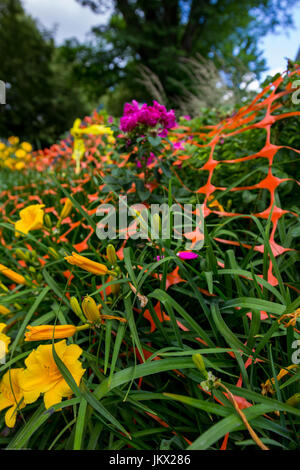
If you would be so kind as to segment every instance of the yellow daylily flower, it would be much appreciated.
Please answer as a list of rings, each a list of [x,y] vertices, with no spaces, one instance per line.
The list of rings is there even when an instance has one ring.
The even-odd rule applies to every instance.
[[[30,230],[38,230],[43,227],[43,223],[44,213],[43,208],[46,206],[42,204],[34,204],[36,205],[31,205],[25,208],[20,211],[20,219],[15,224],[16,236],[19,236],[19,231],[23,234],[27,234]]]
[[[21,275],[12,270],[1,264],[0,265],[0,273],[2,274],[17,284],[26,284],[26,279]]]
[[[27,328],[28,331],[25,332],[25,341],[37,341],[44,340],[61,339],[71,337],[78,331],[86,329],[90,327],[89,325],[84,325],[77,327],[73,325],[46,325],[32,326],[28,325]]]
[[[90,126],[82,128],[80,128],[81,123],[81,119],[76,119],[71,130],[71,135],[77,137],[81,135],[105,135],[103,134],[113,135],[113,131],[108,127],[104,125],[100,124],[94,124]]]
[[[85,132],[81,132],[82,134],[93,135],[102,135],[106,134],[111,135],[113,134],[113,132],[110,128],[103,125],[98,125],[94,124],[96,125],[92,125],[86,128],[81,130]]]
[[[76,161],[80,161],[86,149],[85,146],[84,142],[82,138],[78,138],[76,137],[74,141],[72,157],[72,159]]]
[[[20,368],[8,370],[5,375],[4,375],[0,384],[0,412],[4,409],[9,408],[6,412],[5,417],[5,422],[8,427],[13,428],[16,422],[17,408],[21,409],[25,407],[26,403],[24,399],[22,390],[20,386],[20,377],[24,369]]]
[[[73,395],[73,392],[67,383],[64,379],[55,362],[52,351],[52,344],[48,345],[41,345],[35,350],[31,352],[25,361],[26,368],[21,375],[20,382],[24,395],[25,403],[32,403],[36,401],[42,393],[44,395],[44,401],[46,409],[56,404],[61,402],[63,397],[69,397]],[[56,353],[68,369],[78,386],[85,371],[82,367],[81,363],[78,359],[82,352],[81,348],[75,344],[67,345],[65,339],[54,345]]]
[[[11,340],[3,331],[6,329],[7,325],[4,323],[0,323],[0,361],[3,359],[8,352],[8,345],[10,344]]]
[[[106,266],[105,265],[91,260],[74,252],[73,251],[72,256],[68,256],[64,259],[69,263],[77,266],[93,274],[99,275],[103,275],[110,274],[110,272]]]
[[[76,168],[75,173],[78,174],[80,173],[80,161],[84,154],[86,150],[84,142],[82,138],[75,137],[74,142],[73,148],[72,159],[76,161]]]
[[[79,129],[81,124],[81,120],[78,118],[74,121],[72,129],[70,131],[71,135],[76,136],[74,135],[78,134]]]

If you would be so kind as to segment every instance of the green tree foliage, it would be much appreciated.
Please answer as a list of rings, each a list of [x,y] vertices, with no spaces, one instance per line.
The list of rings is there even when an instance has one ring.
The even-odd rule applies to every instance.
[[[36,145],[46,145],[58,138],[72,123],[77,116],[89,112],[89,108],[85,102],[80,89],[71,79],[70,70],[60,63],[53,39],[50,34],[39,29],[36,23],[30,16],[26,15],[19,0],[0,0],[0,79],[7,83],[6,100],[7,105],[0,105],[0,136],[5,138],[11,135],[17,135],[24,139],[29,140]]]
[[[112,12],[109,24],[93,28],[93,40],[90,45],[66,44],[63,53],[68,60],[73,60],[76,65],[76,78],[87,82],[96,93],[102,93],[105,88],[114,86],[122,80],[133,95],[139,98],[144,93],[137,84],[136,79],[141,64],[149,68],[161,81],[171,104],[175,103],[183,90],[190,87],[189,76],[182,67],[181,59],[192,57],[199,53],[206,58],[211,58],[221,70],[225,70],[227,79],[232,88],[239,87],[245,73],[254,73],[257,78],[266,66],[258,47],[258,43],[267,32],[275,30],[278,25],[286,27],[292,25],[291,9],[298,0],[244,0],[240,2],[233,0],[75,0],[84,6],[91,7],[97,14],[108,10]]]

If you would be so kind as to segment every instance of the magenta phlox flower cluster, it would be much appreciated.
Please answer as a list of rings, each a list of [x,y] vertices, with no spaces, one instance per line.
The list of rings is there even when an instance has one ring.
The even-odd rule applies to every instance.
[[[167,109],[156,101],[153,101],[153,105],[149,106],[146,104],[139,105],[137,101],[134,100],[130,103],[126,103],[124,106],[124,113],[120,120],[120,126],[122,131],[127,133],[132,131],[139,126],[143,126],[151,128],[159,127],[159,136],[167,136],[167,130],[176,126],[176,119],[174,110],[167,111]]]

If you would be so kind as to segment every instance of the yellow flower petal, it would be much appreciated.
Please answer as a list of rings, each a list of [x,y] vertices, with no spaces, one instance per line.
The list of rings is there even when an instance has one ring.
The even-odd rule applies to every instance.
[[[62,396],[54,387],[44,394],[44,401],[46,409],[48,409],[52,406],[62,401]]]

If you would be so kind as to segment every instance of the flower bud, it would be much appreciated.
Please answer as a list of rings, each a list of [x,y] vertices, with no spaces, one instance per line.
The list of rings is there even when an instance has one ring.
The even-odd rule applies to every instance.
[[[36,250],[32,250],[31,252],[31,256],[32,262],[36,262],[37,260],[37,254]]]
[[[86,296],[83,300],[82,304],[82,308],[85,316],[87,320],[93,323],[99,323],[101,320],[101,316],[99,312],[99,310],[93,298],[89,296]]]
[[[73,205],[70,199],[67,199],[62,210],[61,211],[60,215],[60,219],[63,219],[62,220],[69,216],[72,210],[73,206]]]
[[[50,247],[48,250],[49,254],[51,254],[55,259],[59,259],[60,257],[60,256],[56,250],[54,248]]]
[[[286,401],[286,404],[290,405],[290,406],[298,408],[300,404],[300,393],[297,393],[292,396]]]
[[[208,378],[208,373],[205,366],[204,361],[201,354],[193,354],[192,357],[192,359],[194,363],[198,369],[205,378]]]
[[[86,320],[83,314],[82,310],[76,297],[75,298],[74,296],[70,298],[70,304],[73,311],[78,317],[82,322],[85,322]]]
[[[5,286],[1,281],[0,283],[0,287],[3,291],[8,292],[9,292],[9,290],[7,286]]]
[[[51,218],[49,214],[45,214],[44,217],[44,224],[46,228],[51,229],[52,227],[52,222]]]
[[[120,289],[120,284],[118,283],[119,284],[115,283],[117,284],[113,284],[109,287],[111,287],[111,292],[113,295],[117,295],[119,293]],[[115,279],[114,277],[110,277],[109,280],[110,281],[114,281]]]
[[[30,252],[29,251],[25,251],[24,253],[24,257],[25,261],[30,262]]]
[[[117,262],[117,258],[114,246],[111,244],[109,244],[106,249],[106,252],[107,258],[111,265],[114,266]]]
[[[18,248],[18,249],[15,250],[15,253],[18,259],[20,259],[26,261],[27,259],[24,251]]]

